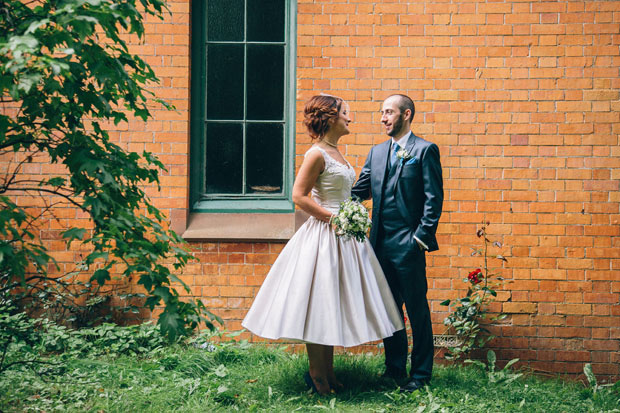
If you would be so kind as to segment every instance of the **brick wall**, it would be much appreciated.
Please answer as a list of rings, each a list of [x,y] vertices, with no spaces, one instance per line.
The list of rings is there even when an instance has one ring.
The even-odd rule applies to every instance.
[[[479,245],[474,233],[479,222],[491,221],[490,232],[504,243],[509,262],[500,272],[509,281],[495,308],[510,315],[504,322],[490,329],[499,337],[491,343],[503,360],[518,357],[532,368],[547,371],[578,373],[588,361],[599,374],[619,375],[620,355],[620,209],[619,88],[620,2],[531,1],[479,2],[470,1],[362,2],[310,2],[299,2],[298,27],[298,50],[299,106],[316,91],[327,91],[349,99],[354,117],[353,134],[346,138],[346,154],[360,168],[371,145],[383,141],[378,112],[382,98],[399,90],[411,96],[418,107],[412,131],[440,145],[444,170],[445,204],[439,231],[441,250],[430,255],[428,277],[435,333],[442,333],[445,310],[438,302],[464,294],[462,278],[481,261],[470,255],[470,248]]]
[[[618,138],[620,131],[620,1],[421,1],[410,2],[357,0],[341,1],[299,0],[297,20],[297,167],[309,144],[298,113],[307,98],[318,92],[336,93],[349,101],[353,115],[352,134],[342,139],[348,160],[359,170],[372,144],[384,141],[378,114],[382,99],[393,92],[405,92],[417,103],[413,132],[439,145],[444,169],[445,204],[439,231],[440,250],[428,256],[428,279],[435,334],[442,333],[446,310],[439,302],[462,295],[467,287],[461,280],[482,262],[470,255],[471,248],[480,246],[474,232],[483,220],[491,221],[490,234],[505,244],[503,251],[510,261],[498,270],[508,281],[493,309],[507,313],[509,318],[490,328],[498,337],[490,344],[504,361],[518,356],[524,364],[542,371],[579,373],[589,361],[597,374],[620,377],[620,148]],[[182,232],[186,223],[188,185],[190,1],[170,1],[171,14],[163,22],[149,20],[145,42],[134,47],[153,67],[163,82],[152,90],[178,107],[176,112],[154,110],[154,119],[146,124],[131,121],[116,137],[131,149],[156,152],[169,169],[162,177],[162,192],[148,190],[156,205],[169,213],[174,228]],[[182,277],[211,309],[225,318],[228,330],[237,329],[258,288],[283,245],[278,243],[193,243],[192,247],[200,261],[190,264]]]

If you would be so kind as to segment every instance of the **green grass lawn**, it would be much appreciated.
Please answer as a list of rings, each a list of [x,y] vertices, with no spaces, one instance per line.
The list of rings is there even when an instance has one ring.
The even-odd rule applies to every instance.
[[[332,410],[350,412],[465,412],[620,412],[620,386],[593,389],[580,383],[557,379],[543,379],[529,375],[516,376],[517,372],[508,369],[492,374],[475,366],[436,366],[430,388],[411,394],[400,394],[394,382],[380,378],[383,360],[381,355],[340,355],[336,357],[336,373],[347,388],[339,394],[323,397],[309,393],[301,377],[308,367],[306,355],[292,354],[280,348],[230,342],[216,345],[213,351],[182,345],[156,348],[146,356],[113,355],[76,357],[65,354],[51,356],[46,360],[58,364],[8,370],[0,375],[0,412],[40,411],[99,412],[148,412],[263,411],[276,412]]]

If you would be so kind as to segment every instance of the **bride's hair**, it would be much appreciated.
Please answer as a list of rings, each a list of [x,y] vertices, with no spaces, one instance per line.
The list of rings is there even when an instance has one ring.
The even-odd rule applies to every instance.
[[[309,99],[304,108],[304,124],[306,127],[310,136],[314,139],[321,139],[329,129],[329,120],[333,118],[337,118],[343,102],[343,99],[335,96],[322,94],[320,95],[316,95]]]

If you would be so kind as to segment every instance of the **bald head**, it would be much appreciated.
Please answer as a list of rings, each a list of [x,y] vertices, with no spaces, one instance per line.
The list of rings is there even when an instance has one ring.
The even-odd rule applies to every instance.
[[[385,127],[386,134],[397,140],[409,132],[414,113],[414,105],[412,100],[407,96],[400,94],[394,94],[396,95],[389,96],[383,103],[381,111],[382,115],[381,120]]]
[[[401,94],[395,94],[388,97],[384,102],[391,101],[397,106],[401,113],[404,113],[407,109],[411,111],[411,116],[409,121],[412,121],[415,114],[415,107],[414,103],[411,98],[405,95]]]

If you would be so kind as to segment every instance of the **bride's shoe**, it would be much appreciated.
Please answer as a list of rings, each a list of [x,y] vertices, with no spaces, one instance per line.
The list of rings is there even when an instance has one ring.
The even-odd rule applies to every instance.
[[[332,392],[339,393],[344,390],[344,386],[341,382],[337,381],[332,382],[330,381],[329,383],[332,390]]]
[[[344,388],[344,384],[337,380],[335,376],[331,376],[331,378],[328,374],[328,381],[329,385],[333,392],[337,393],[341,392]]]
[[[318,388],[315,382],[315,381],[311,376],[309,372],[306,372],[303,377],[305,382],[312,391],[312,393],[317,393],[321,395],[326,395],[334,391],[329,388],[329,385],[326,385],[327,389],[328,390],[320,389],[322,383],[320,382],[323,380],[316,380],[319,385],[319,387]]]
[[[316,387],[309,373],[310,372],[306,372],[303,377],[305,382],[310,389],[311,389],[313,393],[317,393],[318,392]]]

